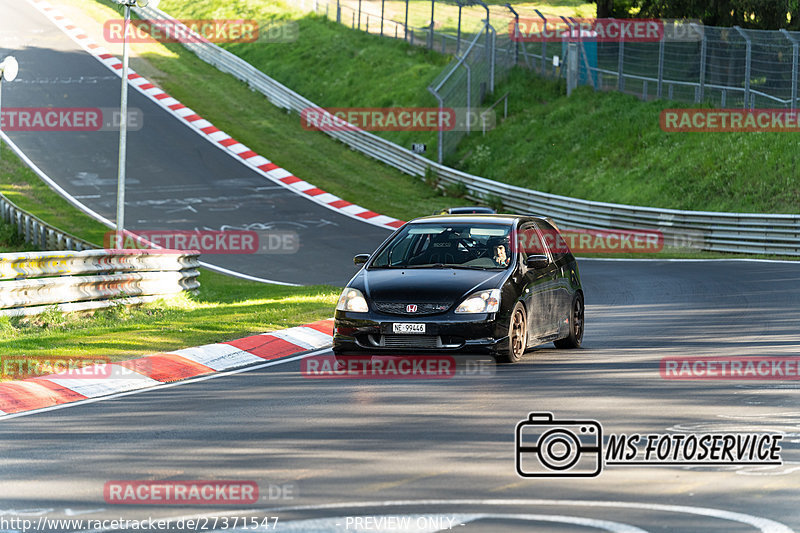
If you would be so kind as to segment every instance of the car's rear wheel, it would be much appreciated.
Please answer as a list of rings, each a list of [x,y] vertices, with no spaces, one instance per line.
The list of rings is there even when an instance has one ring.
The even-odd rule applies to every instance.
[[[578,348],[581,346],[584,328],[584,301],[581,293],[577,292],[573,297],[572,305],[570,313],[570,322],[569,326],[570,332],[567,337],[554,341],[555,348],[563,349]]]
[[[508,343],[507,348],[497,355],[498,362],[505,363],[514,363],[519,361],[522,357],[527,347],[527,321],[524,306],[518,301],[513,310],[509,324]]]

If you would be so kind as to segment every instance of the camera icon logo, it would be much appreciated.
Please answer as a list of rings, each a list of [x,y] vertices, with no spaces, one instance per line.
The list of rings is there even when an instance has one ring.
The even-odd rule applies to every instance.
[[[602,426],[595,420],[555,420],[551,412],[534,412],[516,426],[515,442],[516,471],[522,477],[597,477],[602,469]]]

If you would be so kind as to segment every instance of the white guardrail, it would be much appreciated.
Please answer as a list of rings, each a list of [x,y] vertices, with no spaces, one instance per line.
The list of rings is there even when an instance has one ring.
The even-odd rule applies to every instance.
[[[11,253],[0,254],[0,315],[20,316],[37,314],[54,307],[60,311],[76,311],[102,308],[118,305],[136,305],[199,287],[198,277],[199,253],[173,250],[88,250],[74,251]]]
[[[424,176],[428,167],[438,175],[440,187],[462,182],[468,189],[467,198],[484,202],[490,194],[501,198],[505,207],[520,213],[532,213],[551,217],[563,228],[654,229],[663,232],[665,246],[727,252],[800,256],[800,215],[688,211],[645,207],[589,201],[540,192],[479,177],[439,164],[367,131],[328,131],[327,134],[362,153],[414,176]],[[204,61],[236,77],[266,96],[272,104],[297,113],[306,108],[320,108],[312,102],[282,85],[237,56],[209,42],[188,42],[183,45]],[[171,25],[180,23],[159,9],[145,8],[136,10],[142,18],[169,21]]]

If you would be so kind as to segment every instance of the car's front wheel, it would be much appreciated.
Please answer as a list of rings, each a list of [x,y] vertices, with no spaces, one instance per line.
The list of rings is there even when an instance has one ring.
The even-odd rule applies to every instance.
[[[555,348],[563,349],[578,348],[581,346],[584,328],[584,302],[582,293],[578,292],[573,297],[572,305],[570,313],[570,322],[569,326],[570,332],[567,337],[554,341]]]
[[[524,306],[518,301],[513,310],[509,324],[508,343],[507,348],[497,355],[498,362],[505,363],[514,363],[519,361],[522,357],[527,347],[527,321]]]

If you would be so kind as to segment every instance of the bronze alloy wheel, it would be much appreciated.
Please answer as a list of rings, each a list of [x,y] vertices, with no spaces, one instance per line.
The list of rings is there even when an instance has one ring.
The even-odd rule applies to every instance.
[[[515,306],[512,313],[509,325],[508,346],[507,350],[497,359],[501,362],[512,363],[519,361],[522,357],[527,347],[527,324],[525,310],[522,304],[519,301]]]

